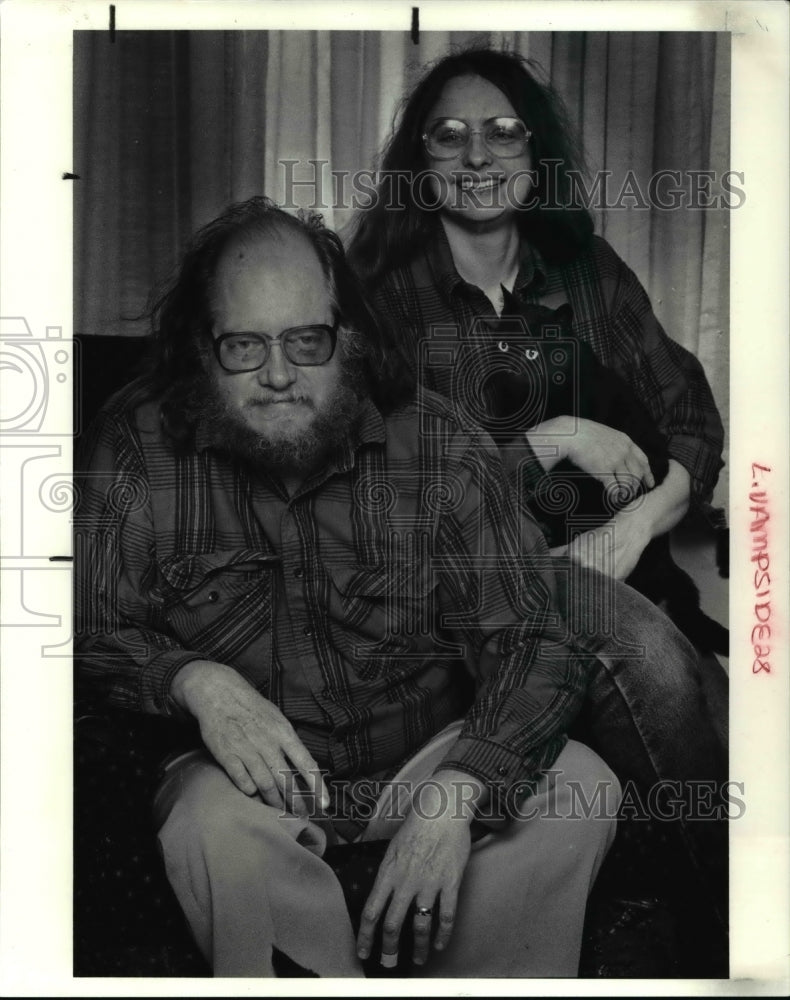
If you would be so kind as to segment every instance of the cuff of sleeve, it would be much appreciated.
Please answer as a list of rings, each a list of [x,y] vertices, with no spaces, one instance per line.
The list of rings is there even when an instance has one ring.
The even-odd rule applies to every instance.
[[[170,688],[174,675],[189,662],[203,658],[199,652],[178,649],[164,651],[150,661],[146,667],[141,694],[142,707],[144,711],[175,717],[183,717],[183,713],[170,696]]]
[[[538,772],[552,765],[568,738],[563,734],[549,740],[538,752],[531,752],[528,756],[513,750],[490,738],[472,737],[460,737],[450,749],[447,755],[437,766],[434,772],[445,769],[456,769],[472,774],[492,789],[507,790],[521,783],[534,780]]]
[[[487,739],[471,737],[460,737],[435,770],[454,768],[471,773],[489,786],[509,784],[523,777],[524,763],[521,755],[505,747],[500,743]]]
[[[683,466],[689,474],[691,481],[691,503],[696,506],[711,499],[720,471],[725,466],[719,452],[700,444],[699,439],[675,434],[668,442],[669,456]]]
[[[434,774],[445,769],[453,769],[469,773],[486,784],[490,791],[491,801],[485,811],[488,819],[508,818],[518,814],[519,803],[534,793],[536,784],[544,770],[551,767],[567,742],[566,734],[558,734],[527,757],[489,739],[470,737],[459,738],[443,760],[434,768]]]

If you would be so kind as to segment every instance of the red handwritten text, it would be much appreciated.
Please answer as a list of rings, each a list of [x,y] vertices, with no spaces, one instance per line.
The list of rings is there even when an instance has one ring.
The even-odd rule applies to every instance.
[[[749,497],[750,504],[751,562],[755,564],[754,575],[754,589],[755,593],[754,616],[756,621],[751,631],[751,641],[754,653],[752,668],[754,674],[771,672],[770,660],[771,648],[769,641],[771,637],[770,568],[768,525],[769,519],[767,491],[764,487],[765,475],[771,471],[770,467],[752,463],[752,487]]]

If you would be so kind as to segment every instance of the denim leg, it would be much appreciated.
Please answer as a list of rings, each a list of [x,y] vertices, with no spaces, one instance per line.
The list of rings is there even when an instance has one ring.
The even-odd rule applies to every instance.
[[[582,721],[582,737],[614,770],[624,787],[624,802],[628,802],[629,782],[654,816],[657,804],[663,813],[676,818],[671,822],[693,871],[698,875],[724,927],[727,920],[726,896],[728,849],[726,816],[722,807],[723,785],[727,778],[727,749],[720,736],[726,728],[715,723],[706,700],[697,652],[662,611],[626,584],[565,562],[558,563],[558,597],[575,642],[595,655]],[[666,804],[674,797],[695,805],[691,811]],[[709,799],[704,791],[700,800],[699,788],[714,790]],[[657,798],[659,782],[664,783],[664,794]]]

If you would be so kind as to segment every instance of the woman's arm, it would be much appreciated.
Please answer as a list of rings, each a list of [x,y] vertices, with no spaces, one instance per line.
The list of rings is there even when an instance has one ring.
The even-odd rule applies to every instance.
[[[687,470],[676,460],[670,459],[668,472],[662,483],[632,503],[620,513],[630,510],[631,516],[637,516],[653,538],[672,529],[683,517],[689,509],[691,484],[691,478]]]
[[[610,314],[611,329],[609,334],[612,356],[606,363],[622,375],[652,415],[666,440],[670,457],[689,471],[692,502],[701,502],[710,498],[722,465],[724,430],[703,366],[694,354],[669,337],[654,313],[649,297],[634,273],[604,240],[596,240],[595,261],[600,277],[601,291]]]
[[[643,487],[650,490],[656,485],[646,453],[624,432],[592,420],[563,415],[545,421],[525,433],[527,441],[547,473],[559,461],[567,458],[583,471],[606,483],[614,476],[620,481],[622,488],[635,494]]]
[[[681,520],[689,507],[691,478],[685,468],[674,460],[670,460],[667,476],[659,486],[632,501],[602,527],[579,536],[567,548],[567,554],[584,566],[591,567],[618,579],[626,579],[634,569],[644,549],[652,539],[668,531]]]

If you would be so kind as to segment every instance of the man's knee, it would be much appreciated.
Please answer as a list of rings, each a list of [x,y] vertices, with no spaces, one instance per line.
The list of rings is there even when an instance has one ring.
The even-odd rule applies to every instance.
[[[251,837],[262,844],[270,832],[276,832],[278,811],[256,799],[248,797],[235,786],[223,770],[205,755],[194,755],[175,765],[174,772],[166,776],[156,795],[154,805],[154,819],[163,848],[189,852],[196,848],[203,855],[225,854],[235,856],[237,862],[246,853],[234,849],[233,845]]]

